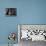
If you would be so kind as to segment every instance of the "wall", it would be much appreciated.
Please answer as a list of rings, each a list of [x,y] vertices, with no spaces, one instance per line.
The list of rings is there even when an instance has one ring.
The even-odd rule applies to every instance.
[[[9,32],[13,31],[11,32],[17,32],[18,31],[17,28],[17,24],[46,24],[46,0],[0,0],[0,45],[1,43],[5,44],[3,43],[8,43],[8,41],[7,37],[9,33]],[[8,7],[13,7],[17,8],[17,16],[15,17],[6,17],[4,13],[5,12],[5,8],[10,8]]]

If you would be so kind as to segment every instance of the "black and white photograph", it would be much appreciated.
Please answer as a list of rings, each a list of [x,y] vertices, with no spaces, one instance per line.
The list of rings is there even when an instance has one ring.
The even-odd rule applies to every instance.
[[[6,13],[5,12],[6,16],[16,16],[17,14],[17,9],[15,8],[6,8],[5,10],[7,11],[5,11]]]

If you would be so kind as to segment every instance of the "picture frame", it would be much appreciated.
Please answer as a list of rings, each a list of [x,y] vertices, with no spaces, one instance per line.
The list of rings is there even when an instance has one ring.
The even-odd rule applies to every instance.
[[[17,16],[17,8],[6,8],[5,11],[5,15],[8,16]]]

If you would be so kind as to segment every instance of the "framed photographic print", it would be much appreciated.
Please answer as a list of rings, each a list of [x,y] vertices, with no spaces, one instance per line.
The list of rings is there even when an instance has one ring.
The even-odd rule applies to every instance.
[[[6,11],[5,15],[6,13],[6,16],[16,16],[17,14],[17,9],[15,8],[7,8],[5,9]]]

